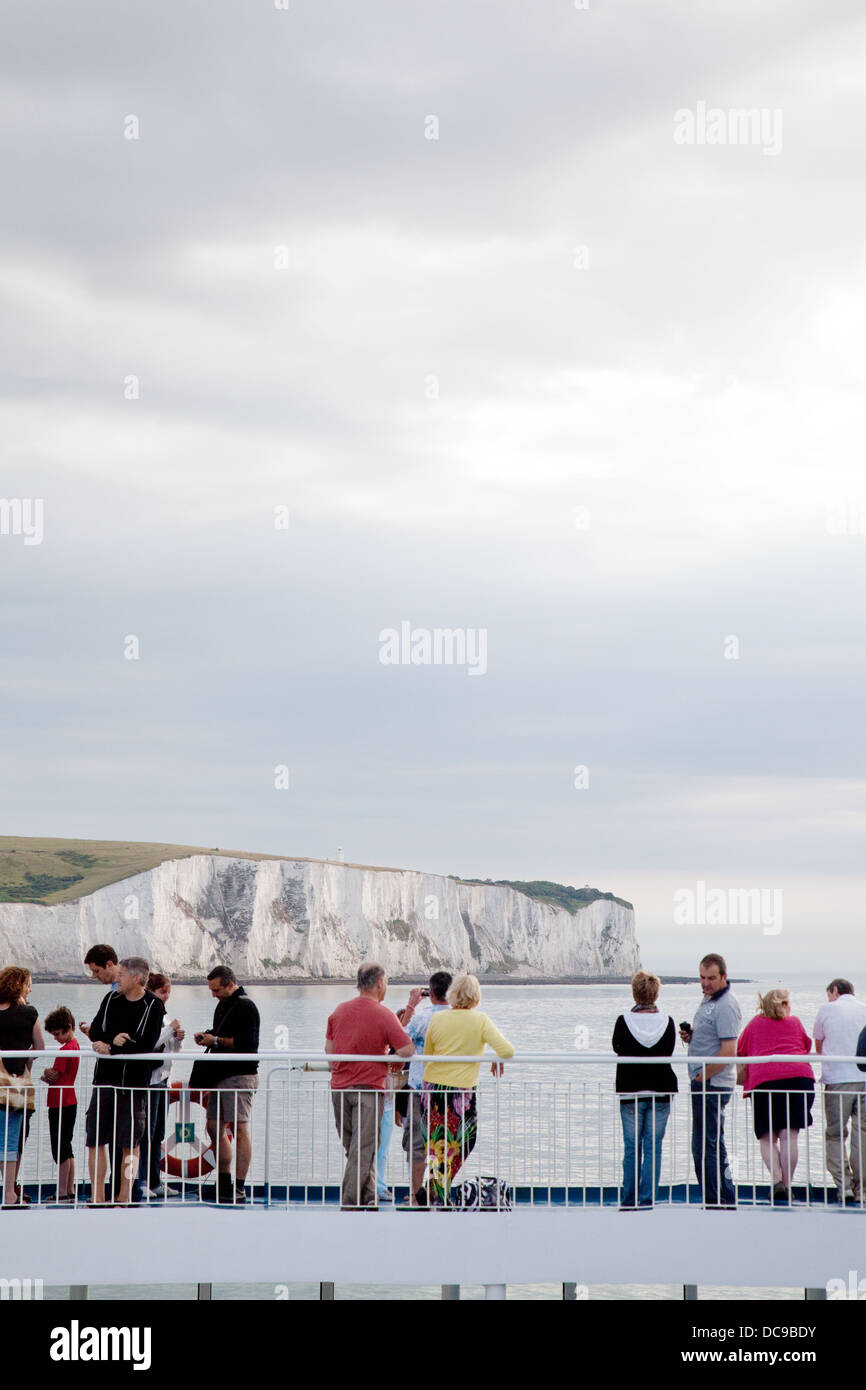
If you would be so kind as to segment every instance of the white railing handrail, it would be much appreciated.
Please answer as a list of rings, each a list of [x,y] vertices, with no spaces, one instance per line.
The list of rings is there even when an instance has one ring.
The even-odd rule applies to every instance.
[[[136,1053],[120,1052],[102,1054],[83,1048],[77,1051],[45,1048],[24,1050],[3,1048],[1,1057],[21,1059],[56,1058],[94,1059],[106,1061],[151,1061],[155,1064],[179,1061],[225,1062],[230,1061],[280,1061],[348,1062],[405,1063],[469,1064],[497,1061],[507,1062],[509,1066],[521,1063],[577,1063],[647,1065],[700,1065],[725,1063],[723,1065],[806,1062],[817,1065],[826,1061],[856,1063],[866,1067],[866,1055],[836,1054],[825,1052],[747,1055],[685,1054],[634,1057],[608,1052],[594,1052],[584,1049],[575,1049],[570,1052],[516,1052],[511,1058],[501,1058],[494,1052],[468,1056],[443,1053],[417,1053],[403,1057],[396,1054],[342,1054],[300,1049],[269,1049],[255,1053],[186,1051]]]

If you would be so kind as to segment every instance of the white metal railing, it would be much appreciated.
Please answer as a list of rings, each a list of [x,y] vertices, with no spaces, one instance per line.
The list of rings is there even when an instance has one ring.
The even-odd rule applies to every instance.
[[[650,1204],[701,1206],[724,1194],[719,1150],[697,1145],[703,1181],[696,1182],[694,1131],[696,1119],[709,1126],[720,1104],[710,1084],[692,1097],[684,1067],[719,1063],[720,1057],[624,1058],[608,1053],[523,1053],[508,1061],[502,1078],[489,1075],[490,1057],[448,1057],[446,1062],[480,1062],[476,1141],[453,1176],[457,1185],[489,1176],[502,1181],[514,1203],[541,1206],[619,1205],[625,1176],[621,1097],[612,1089],[615,1065],[656,1065],[669,1060],[680,1076],[680,1091],[672,1100],[656,1165],[652,1113],[648,1125]],[[241,1200],[281,1208],[336,1206],[347,1167],[330,1093],[328,1064],[335,1061],[382,1061],[381,1057],[277,1051],[258,1053],[259,1087],[252,1099],[249,1127],[252,1155],[243,1193],[227,1178],[213,1195],[235,1205]],[[800,1130],[798,1159],[789,1200],[772,1194],[773,1183],[752,1130],[753,1106],[736,1087],[724,1111],[725,1138],[736,1206],[837,1207],[837,1189],[827,1172],[827,1159],[840,1178],[852,1160],[860,1210],[866,1209],[866,1192],[859,1182],[860,1172],[866,1184],[866,1098],[863,1083],[852,1082],[852,1102],[816,1084],[812,1127]],[[155,1198],[145,1185],[140,1198],[147,1205],[198,1203],[217,1175],[201,1091],[191,1093],[181,1080],[169,1090],[167,1141],[161,1157],[162,1192]],[[123,1143],[136,1106],[128,1090],[108,1099],[109,1088],[91,1086],[96,1055],[82,1050],[75,1088],[79,1105],[72,1143],[75,1182],[69,1207],[81,1207],[90,1200],[85,1111],[94,1094],[102,1121],[110,1106],[112,1119],[100,1135],[115,1170],[105,1193],[107,1200],[131,1199],[132,1165],[122,1166],[136,1146]],[[10,1143],[5,1164],[6,1194],[14,1200],[14,1176],[31,1203],[45,1203],[56,1195],[61,1172],[53,1157],[40,1063],[56,1060],[58,1052],[9,1052],[3,1055],[32,1062],[36,1104],[27,1122],[29,1133],[17,1166]],[[382,1177],[398,1201],[409,1198],[409,1173],[398,1125],[384,1158]],[[4,1138],[15,1130],[14,1107],[0,1087],[0,1163]],[[730,1059],[732,1064],[863,1059],[782,1055]],[[407,1121],[407,1147],[427,1151],[429,1141],[410,1105]],[[236,1118],[232,1090],[222,1091],[210,1130]],[[148,1127],[159,1105],[158,1091],[138,1089]],[[172,1053],[173,1070],[180,1077],[201,1052]],[[229,1155],[235,1173],[242,1138],[234,1128]],[[634,1199],[640,1201],[639,1146],[634,1149]],[[134,1060],[166,1061],[164,1054],[140,1054]],[[846,1149],[842,1109],[850,1112]],[[230,1054],[233,1062],[253,1061],[249,1054]],[[796,1106],[800,1092],[790,1092],[787,1107]],[[373,1163],[379,1162],[379,1138],[373,1145]],[[824,1134],[831,1120],[829,1150]],[[355,1173],[359,1187],[367,1174]]]

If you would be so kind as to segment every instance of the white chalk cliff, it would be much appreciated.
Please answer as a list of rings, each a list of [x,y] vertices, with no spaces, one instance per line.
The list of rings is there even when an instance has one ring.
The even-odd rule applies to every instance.
[[[469,883],[419,872],[366,869],[343,864],[287,860],[252,860],[199,855],[164,862],[154,869],[111,884],[77,900],[54,905],[0,903],[0,963],[15,962],[38,974],[79,976],[87,947],[97,942],[111,943],[121,956],[141,955],[177,979],[200,976],[217,963],[229,963],[242,979],[302,979],[352,978],[362,959],[379,959],[392,976],[420,977],[439,967],[520,978],[631,974],[639,964],[632,908],[603,897],[573,913],[535,900],[511,888]]]

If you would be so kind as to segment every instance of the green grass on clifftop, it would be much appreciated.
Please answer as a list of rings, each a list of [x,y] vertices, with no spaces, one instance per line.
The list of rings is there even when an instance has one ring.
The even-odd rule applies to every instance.
[[[108,885],[154,868],[165,861],[203,855],[260,861],[285,859],[313,863],[335,862],[286,853],[279,855],[229,850],[220,848],[156,843],[14,837],[0,837],[0,902],[55,904],[82,898]],[[458,879],[462,882],[510,887],[536,900],[574,912],[599,899],[608,899],[628,908],[633,905],[611,894],[587,887],[580,889],[545,881],[522,881]],[[406,870],[374,865],[347,863],[345,867],[385,872],[402,872]]]
[[[580,889],[548,881],[466,880],[462,882],[475,882],[490,886],[504,886],[509,887],[531,898],[549,905],[563,908],[573,915],[579,910],[600,899],[612,901],[628,909],[633,909],[633,905],[609,892],[602,892],[588,886]]]
[[[163,862],[202,854],[253,860],[293,859],[303,862],[329,862],[291,854],[279,855],[227,850],[218,848],[169,844],[16,837],[0,837],[0,902],[30,902],[51,905],[81,898],[109,884],[154,868]],[[347,867],[373,868],[366,865],[352,865]]]

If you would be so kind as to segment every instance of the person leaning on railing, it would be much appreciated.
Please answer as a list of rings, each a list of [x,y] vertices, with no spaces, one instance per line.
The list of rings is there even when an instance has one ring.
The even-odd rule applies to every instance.
[[[30,1084],[31,1060],[10,1057],[2,1059],[2,1070],[6,1077],[0,1086],[0,1161],[4,1169],[3,1206],[15,1206],[27,1201],[17,1190],[17,1174],[33,1108],[33,1094]],[[32,983],[29,971],[18,966],[8,966],[0,971],[0,1045],[15,1051],[44,1049],[44,1039],[36,1008],[28,1003]],[[23,1089],[17,1088],[14,1083],[19,1080]]]
[[[734,1056],[741,1025],[740,1005],[731,992],[724,957],[711,952],[699,962],[699,975],[704,998],[695,1015],[693,1025],[680,1028],[680,1036],[688,1045],[689,1055],[701,1057],[719,1056],[719,1063],[690,1063],[688,1067],[691,1091],[692,1121],[692,1154],[696,1175],[706,1208],[733,1208],[736,1204],[736,1195],[725,1142],[725,1108],[729,1104],[735,1084]]]
[[[661,1012],[656,1005],[661,982],[656,975],[641,970],[633,976],[631,988],[635,1003],[631,1011],[617,1017],[611,1045],[617,1055],[631,1058],[658,1057],[658,1064],[631,1064],[624,1062],[617,1066],[615,1088],[619,1095],[624,1147],[621,1204],[622,1209],[635,1208],[635,1188],[639,1207],[649,1207],[657,1199],[663,1139],[669,1118],[672,1094],[678,1091],[677,1077],[671,1065],[661,1059],[671,1057],[676,1044],[676,1028],[673,1018]]]
[[[45,1029],[58,1045],[60,1053],[42,1073],[42,1081],[49,1086],[46,1099],[52,1161],[57,1165],[56,1195],[45,1200],[61,1203],[75,1203],[75,1169],[73,1139],[78,1110],[75,1086],[80,1060],[79,1045],[75,1036],[75,1019],[69,1007],[61,1006],[52,1011],[45,1019]]]
[[[856,998],[852,982],[838,976],[827,985],[827,1003],[820,1006],[812,1029],[817,1051],[822,1057],[822,1077],[824,1089],[825,1161],[839,1194],[839,1201],[858,1205],[866,1196],[866,1099],[862,1077],[857,1063],[837,1061],[832,1058],[855,1055],[861,1033],[866,1025],[866,1007]],[[849,1124],[851,1129],[850,1154],[848,1146]]]
[[[378,1205],[376,1166],[386,1081],[384,1055],[390,1050],[402,1059],[411,1056],[414,1050],[412,1042],[392,1011],[383,1005],[389,983],[384,967],[377,962],[367,961],[359,967],[357,975],[358,997],[338,1005],[327,1020],[325,1053],[345,1056],[365,1056],[383,1054],[383,1062],[339,1061],[331,1063],[331,1097],[335,1123],[346,1158],[341,1187],[341,1210],[375,1209]]]
[[[477,1132],[476,1085],[481,1064],[431,1061],[432,1057],[480,1055],[488,1044],[500,1058],[511,1058],[516,1050],[486,1015],[476,1010],[482,996],[478,978],[470,974],[457,975],[447,994],[450,1010],[435,1014],[430,1020],[425,1039],[424,1054],[428,1060],[424,1072],[422,1102],[425,1118],[427,1165],[425,1183],[415,1196],[420,1205],[447,1205],[452,1180],[475,1146]],[[493,1062],[490,1070],[496,1076],[503,1074],[502,1062]]]
[[[744,1094],[752,1099],[754,1133],[759,1142],[764,1163],[773,1178],[773,1203],[787,1202],[798,1159],[799,1130],[812,1125],[812,1107],[814,1099],[814,1075],[808,1062],[737,1064],[737,1081],[744,1086]],[[776,988],[758,996],[758,1014],[746,1026],[738,1039],[737,1056],[785,1054],[802,1055],[811,1052],[811,1041],[800,1020],[791,1014],[789,990]]]

